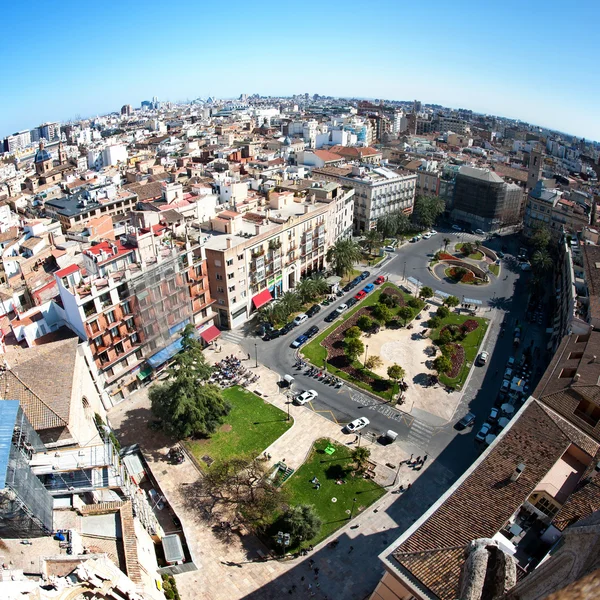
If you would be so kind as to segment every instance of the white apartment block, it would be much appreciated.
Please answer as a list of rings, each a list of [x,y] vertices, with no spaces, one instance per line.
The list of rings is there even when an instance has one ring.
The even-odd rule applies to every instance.
[[[364,232],[375,228],[379,218],[388,213],[401,211],[407,214],[411,214],[413,209],[416,189],[417,175],[408,171],[397,171],[383,167],[359,166],[346,166],[342,167],[326,167],[319,169],[314,169],[312,174],[315,179],[329,181],[353,188],[355,192],[354,213],[354,233]]]
[[[211,297],[217,302],[213,307],[218,316],[220,326],[225,329],[233,329],[248,320],[258,308],[293,288],[302,277],[325,269],[327,249],[338,239],[352,234],[354,190],[335,184],[317,185],[304,191],[302,196],[290,191],[270,194],[265,205],[244,214],[225,210],[211,221],[213,235],[205,243]]]

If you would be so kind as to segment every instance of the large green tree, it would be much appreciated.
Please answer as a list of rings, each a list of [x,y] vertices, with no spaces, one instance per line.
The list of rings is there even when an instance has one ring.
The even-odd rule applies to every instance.
[[[361,250],[359,244],[350,239],[339,239],[327,250],[327,261],[332,264],[333,269],[336,275],[340,276],[344,276],[351,273],[356,263],[360,261],[361,257]]]
[[[542,249],[534,252],[531,261],[532,266],[535,272],[540,274],[544,273],[548,271],[552,268],[553,264],[552,258],[547,250]]]
[[[205,360],[200,343],[195,334],[195,328],[189,324],[182,332],[182,350],[174,359],[168,370],[169,377],[165,383],[152,386],[149,392],[152,412],[159,421],[165,433],[177,439],[183,439],[188,437],[213,433],[229,412],[230,407],[223,397],[220,387],[207,383],[213,368]]]
[[[435,196],[417,196],[415,199],[412,218],[414,224],[425,229],[428,229],[432,227],[437,219],[445,211],[445,203],[442,198]]]
[[[449,296],[444,300],[444,304],[449,307],[455,307],[459,305],[461,300],[457,297],[452,295],[453,296]]]
[[[373,254],[373,249],[380,247],[382,240],[382,235],[377,230],[373,229],[366,232],[364,236],[364,246],[368,249],[369,253]]]
[[[387,370],[388,377],[395,382],[397,382],[405,377],[405,372],[404,368],[397,364],[392,364]]]
[[[402,306],[398,311],[398,315],[403,321],[404,325],[406,325],[407,321],[411,319],[413,317],[413,313],[411,309],[407,306]]]
[[[445,374],[452,368],[452,364],[450,359],[444,355],[440,355],[434,359],[433,363],[433,367],[439,375]]]
[[[362,473],[366,470],[371,452],[366,446],[361,446],[356,448],[352,451],[351,455],[355,468],[358,473]]]
[[[298,505],[289,507],[282,516],[279,523],[280,529],[285,533],[289,533],[292,538],[298,542],[314,538],[319,532],[322,526],[322,522],[314,506],[305,504]]]
[[[427,298],[431,298],[433,295],[433,291],[431,287],[427,286],[424,286],[420,289],[419,294],[420,298],[427,299]]]
[[[357,338],[350,337],[344,340],[344,351],[346,355],[351,362],[355,361],[365,350],[363,342]]]
[[[389,307],[381,303],[377,303],[373,308],[371,313],[373,318],[380,322],[384,324],[388,322],[392,319],[393,315],[392,311]]]

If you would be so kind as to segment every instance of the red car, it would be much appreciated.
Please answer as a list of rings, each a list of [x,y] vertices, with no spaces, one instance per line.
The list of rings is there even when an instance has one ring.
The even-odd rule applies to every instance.
[[[368,295],[363,291],[361,289],[361,291],[357,293],[354,297],[357,301],[359,301],[366,297]]]
[[[380,276],[377,277],[375,281],[375,284],[383,284],[381,283],[385,282],[385,277],[380,275]]]

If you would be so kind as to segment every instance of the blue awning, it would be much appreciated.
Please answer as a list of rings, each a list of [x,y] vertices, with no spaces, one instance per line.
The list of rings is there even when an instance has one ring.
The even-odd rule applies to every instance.
[[[182,349],[183,338],[179,338],[179,339],[169,345],[151,357],[147,359],[147,363],[153,368],[157,368],[171,358],[176,354]]]
[[[439,290],[435,290],[434,295],[437,296],[444,298],[447,298],[451,296],[451,294]]]
[[[189,318],[169,328],[169,335],[171,336],[175,333],[183,329],[190,322]]]
[[[415,278],[411,276],[410,275],[407,279],[409,282],[418,287],[421,286],[421,282]]]
[[[470,304],[481,305],[483,304],[481,300],[466,298],[464,298],[463,301],[464,304]]]

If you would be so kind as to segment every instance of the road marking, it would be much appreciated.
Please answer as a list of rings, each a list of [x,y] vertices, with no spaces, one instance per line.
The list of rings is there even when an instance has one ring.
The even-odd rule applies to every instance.
[[[411,441],[420,445],[427,446],[433,436],[438,428],[426,424],[426,423],[415,420],[412,425],[409,431],[408,438]]]
[[[232,342],[238,344],[246,337],[241,331],[233,330],[230,331],[226,331],[221,334],[223,340]]]
[[[316,413],[326,413],[330,414],[332,419],[335,423],[339,425],[340,424],[339,422],[332,411],[327,409],[323,410],[318,410],[313,406],[312,401],[309,401],[310,408]]]
[[[372,398],[354,390],[350,390],[349,393],[350,397],[353,401],[362,405],[369,409],[378,412],[388,419],[400,422],[406,422],[407,415],[388,405],[383,404]]]

